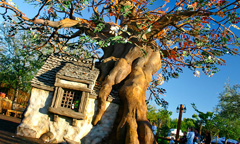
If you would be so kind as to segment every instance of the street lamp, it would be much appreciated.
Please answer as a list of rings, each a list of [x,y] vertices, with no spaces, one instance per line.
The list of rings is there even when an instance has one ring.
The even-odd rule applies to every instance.
[[[179,116],[178,120],[177,131],[175,141],[176,139],[175,143],[177,144],[179,142],[177,142],[179,137],[179,133],[181,126],[182,113],[185,113],[186,111],[186,106],[182,104],[179,105],[181,106],[178,106],[176,110],[178,114],[179,111]]]

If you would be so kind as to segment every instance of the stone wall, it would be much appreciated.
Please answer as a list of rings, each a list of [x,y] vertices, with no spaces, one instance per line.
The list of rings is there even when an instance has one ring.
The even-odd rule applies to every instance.
[[[97,107],[97,100],[90,98],[88,98],[85,111],[86,117],[82,120],[76,120],[75,126],[72,126],[72,119],[67,117],[59,116],[53,121],[53,114],[49,113],[48,110],[52,102],[53,92],[42,90],[36,88],[32,88],[31,97],[29,103],[26,113],[24,114],[24,118],[22,122],[19,126],[17,130],[17,134],[23,136],[35,138],[42,138],[45,134],[49,135],[49,131],[51,136],[46,142],[59,142],[80,143],[87,144],[91,143],[92,144],[100,142],[105,137],[110,133],[118,110],[118,105],[113,103],[108,102],[108,105],[105,113],[102,119],[97,126],[93,126],[92,123],[93,118],[96,113]]]
[[[108,136],[111,131],[112,130],[114,121],[116,117],[119,106],[116,104],[108,102],[106,111],[98,125],[94,126],[91,130],[84,138],[82,141],[83,144],[95,144],[101,142],[101,141],[104,137]],[[96,114],[97,106],[97,101],[95,101],[95,112]]]
[[[44,133],[48,132],[49,130],[49,124],[50,126],[49,119],[48,110],[47,110],[51,103],[53,92],[45,91],[46,90],[41,90],[34,88],[32,88],[29,104],[26,111],[24,115],[24,118],[21,123],[17,130],[17,134],[23,136],[31,137],[34,138],[38,138]]]

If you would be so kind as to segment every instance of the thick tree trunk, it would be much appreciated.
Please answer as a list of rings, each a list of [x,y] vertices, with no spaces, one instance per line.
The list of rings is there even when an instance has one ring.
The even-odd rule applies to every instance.
[[[12,110],[14,107],[14,103],[17,103],[17,99],[19,92],[19,85],[20,77],[19,75],[16,83],[16,87],[14,93],[14,97],[12,99]]]
[[[14,95],[12,102],[12,106],[11,109],[14,109],[14,104],[17,103],[17,99],[19,91],[18,85],[15,90]]]
[[[151,129],[151,126],[147,119],[147,107],[145,102],[146,98],[146,93],[148,86],[152,79],[152,75],[161,68],[161,59],[159,50],[155,50],[150,47],[145,46],[139,47],[129,44],[124,45],[122,44],[117,44],[109,51],[105,50],[104,52],[108,54],[108,56],[105,56],[100,68],[101,72],[100,80],[104,80],[99,94],[99,106],[98,113],[93,122],[94,126],[100,120],[105,110],[106,104],[106,99],[112,90],[114,85],[118,85],[117,90],[121,99],[123,103],[122,114],[119,118],[119,124],[117,128],[117,140],[119,143],[134,144],[142,143],[143,144],[150,144],[155,143],[154,136]],[[145,55],[143,51],[147,52]]]

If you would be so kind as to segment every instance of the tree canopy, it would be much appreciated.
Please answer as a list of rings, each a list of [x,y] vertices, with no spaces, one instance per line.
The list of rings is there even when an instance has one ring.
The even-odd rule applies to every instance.
[[[220,135],[225,136],[229,138],[236,139],[238,139],[240,134],[240,125],[239,127],[240,121],[239,119],[240,115],[239,111],[240,97],[240,93],[239,91],[240,85],[238,84],[231,86],[230,84],[226,84],[224,89],[222,93],[220,93],[219,100],[219,102],[216,108],[216,115],[217,113],[216,119],[215,119],[218,125],[220,131]]]
[[[170,77],[178,77],[178,73],[182,71],[182,67],[187,67],[195,71],[195,75],[199,76],[198,68],[210,76],[218,71],[218,65],[225,65],[225,60],[221,58],[226,54],[231,54],[233,55],[238,53],[239,40],[234,30],[239,29],[239,9],[240,5],[238,0],[233,1],[219,0],[178,0],[174,1],[166,0],[135,0],[131,1],[125,0],[38,0],[24,0],[27,2],[36,6],[35,12],[35,16],[31,18],[26,15],[10,0],[1,0],[0,6],[4,11],[1,15],[13,27],[8,35],[14,37],[17,30],[27,30],[34,31],[33,39],[39,43],[33,48],[37,50],[48,47],[53,48],[54,52],[67,53],[74,49],[81,49],[87,51],[91,54],[96,54],[102,48],[103,54],[99,61],[101,74],[98,80],[103,83],[99,95],[99,108],[98,113],[93,122],[94,126],[100,120],[105,110],[107,97],[113,89],[118,91],[120,97],[123,102],[123,106],[118,129],[117,139],[122,143],[152,143],[154,142],[146,115],[147,111],[146,101],[146,90],[149,89],[160,105],[166,103],[157,95],[165,91],[158,87],[162,82]],[[84,58],[84,55],[79,54],[80,58]],[[93,14],[89,17],[86,12]]]
[[[238,88],[239,90],[239,84],[234,85],[230,87],[230,84],[226,84],[224,88],[223,92],[221,92],[219,98],[219,102],[214,111],[215,112],[208,112],[204,113],[197,109],[196,105],[192,103],[192,105],[194,109],[198,114],[199,115],[194,115],[194,118],[202,120],[204,124],[203,131],[208,131],[213,135],[211,136],[215,136],[219,135],[221,137],[226,137],[226,139],[238,139],[240,130],[239,123],[239,112],[237,112],[237,105],[239,105],[239,98],[240,100]]]
[[[234,33],[234,29],[239,29],[238,24],[240,19],[238,16],[239,1],[235,1],[215,0],[211,1],[199,0],[190,1],[182,0],[174,2],[168,0],[164,1],[139,0],[129,1],[122,1],[114,0],[110,1],[96,0],[91,1],[85,0],[60,0],[56,1],[48,0],[24,0],[27,2],[36,5],[39,9],[35,11],[36,16],[32,18],[28,17],[17,8],[11,0],[6,1],[2,0],[1,7],[6,10],[2,15],[5,20],[14,25],[11,35],[14,36],[14,30],[24,29],[29,30],[36,31],[35,39],[37,37],[39,44],[34,48],[39,49],[46,46],[52,46],[54,50],[58,49],[62,52],[67,52],[71,48],[78,48],[87,43],[95,43],[89,46],[92,52],[99,48],[109,47],[115,43],[132,43],[139,46],[148,45],[160,50],[164,60],[163,64],[162,73],[166,80],[168,76],[176,77],[177,73],[181,71],[181,67],[186,66],[192,69],[201,68],[207,74],[211,75],[217,71],[216,65],[224,65],[225,61],[220,57],[226,54],[237,54],[237,47],[229,47],[238,45],[239,41],[238,36]],[[10,9],[18,19],[13,19],[7,15]],[[84,17],[87,10],[93,13],[90,17]],[[70,40],[75,38],[75,42]],[[146,53],[144,49],[141,50]]]
[[[230,118],[231,119],[239,119],[240,117],[239,107],[240,105],[240,94],[239,87],[240,89],[240,84],[235,84],[237,85],[230,86],[230,84],[226,84],[225,87],[224,91],[221,93],[220,94],[219,99],[219,103],[217,107],[217,111],[220,115],[224,117],[226,116]]]

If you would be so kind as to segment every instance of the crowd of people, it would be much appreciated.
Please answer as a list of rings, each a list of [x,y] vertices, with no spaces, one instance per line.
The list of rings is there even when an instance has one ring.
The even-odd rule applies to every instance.
[[[200,144],[202,143],[207,144],[211,144],[211,136],[209,131],[205,131],[207,132],[205,133],[204,137],[199,134],[198,130],[197,130],[192,127],[190,127],[189,129],[188,127],[188,132],[183,132],[183,135],[180,139],[180,144]],[[151,128],[154,135],[155,137],[157,132],[157,127],[155,122],[152,122]],[[174,138],[172,137],[169,143],[170,144],[175,144]],[[237,144],[240,144],[240,137],[239,139]],[[151,121],[149,120],[148,120],[149,122]]]
[[[205,135],[204,136],[204,137],[199,134],[198,130],[197,130],[192,127],[190,127],[189,129],[188,127],[188,132],[183,132],[183,136],[180,139],[180,144],[198,144],[202,143],[207,144],[211,144],[211,136],[209,131],[206,131]],[[155,137],[157,132],[157,127],[155,122],[152,122],[152,126],[151,128],[154,135]],[[172,138],[169,143],[169,144],[173,144],[175,143],[174,138]],[[239,142],[236,144],[240,144],[240,139],[239,137]],[[149,121],[150,123],[150,120]]]
[[[211,137],[209,131],[206,131],[205,136],[204,138],[200,136],[199,132],[197,131],[199,130],[197,130],[192,127],[190,127],[189,129],[188,127],[188,132],[184,132],[182,137],[180,139],[180,143],[183,144],[200,144],[203,140],[204,142],[204,144],[210,144],[211,142]],[[157,127],[154,121],[152,124],[152,131],[155,136],[157,131]],[[174,143],[174,138],[172,138],[169,143],[170,144],[174,144],[175,142]]]
[[[188,132],[184,132],[183,135],[183,136],[180,140],[181,144],[198,144],[202,142],[200,141],[204,141],[205,144],[210,144],[211,142],[211,137],[209,132],[207,131],[206,130],[205,138],[202,138],[199,133],[198,130],[194,130],[193,126],[192,128],[191,126],[188,130]]]

